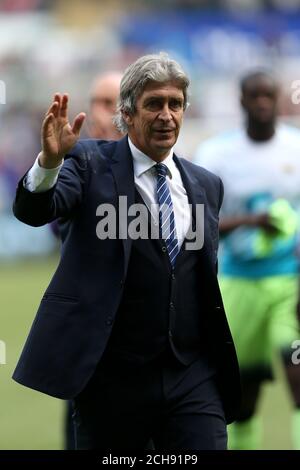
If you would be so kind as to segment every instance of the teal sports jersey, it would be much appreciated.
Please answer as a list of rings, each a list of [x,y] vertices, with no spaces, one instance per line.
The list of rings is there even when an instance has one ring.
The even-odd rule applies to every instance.
[[[221,177],[225,191],[221,217],[249,214],[255,214],[268,212],[274,224],[278,229],[276,236],[267,234],[265,230],[260,228],[240,226],[222,239],[220,263],[220,272],[225,275],[241,277],[256,278],[267,276],[297,273],[299,264],[296,251],[299,241],[298,233],[300,225],[300,130],[284,125],[278,125],[275,135],[269,140],[265,142],[256,142],[250,139],[243,128],[222,134],[201,144],[197,151],[194,162],[206,168]]]

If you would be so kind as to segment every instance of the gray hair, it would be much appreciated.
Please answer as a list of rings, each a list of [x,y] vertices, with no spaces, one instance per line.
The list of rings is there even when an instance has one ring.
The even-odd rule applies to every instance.
[[[171,81],[175,81],[182,90],[184,97],[184,111],[188,105],[188,94],[187,90],[190,82],[187,76],[180,65],[174,60],[169,57],[168,54],[161,52],[162,53],[143,56],[138,59],[126,69],[120,84],[120,94],[117,106],[117,112],[113,119],[114,123],[120,132],[126,133],[128,129],[127,124],[123,116],[124,111],[132,116],[136,110],[136,103],[138,99],[142,94],[147,84],[151,82],[165,83]]]

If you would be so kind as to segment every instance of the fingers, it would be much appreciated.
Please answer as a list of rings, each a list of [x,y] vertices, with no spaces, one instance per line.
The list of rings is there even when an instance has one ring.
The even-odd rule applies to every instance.
[[[55,93],[54,96],[53,101],[50,106],[47,112],[46,111],[46,116],[50,114],[53,114],[55,118],[63,118],[67,119],[68,105],[68,94],[64,93],[65,94]]]
[[[54,114],[52,113],[48,113],[50,114],[47,114],[42,124],[42,134],[45,135],[50,131],[49,126],[53,123],[54,119]]]
[[[55,115],[55,117],[57,117],[59,105],[57,101],[54,101],[50,106],[45,115],[45,117],[46,117],[51,114]]]
[[[67,118],[68,104],[68,94],[63,94],[61,99],[60,102],[60,116],[64,118]]]
[[[64,125],[67,123],[68,119],[67,115],[68,111],[68,103],[69,97],[67,93],[62,94],[58,93],[55,93],[52,104],[50,106],[45,116],[43,124],[43,131],[46,132],[49,130],[49,126],[52,122],[52,125],[56,119],[62,119],[62,124]],[[86,115],[85,113],[79,113],[75,118],[72,127],[72,132],[78,136],[79,134]]]
[[[72,127],[72,132],[76,135],[78,136],[80,132],[82,125],[85,119],[86,115],[85,113],[79,113],[75,118]]]

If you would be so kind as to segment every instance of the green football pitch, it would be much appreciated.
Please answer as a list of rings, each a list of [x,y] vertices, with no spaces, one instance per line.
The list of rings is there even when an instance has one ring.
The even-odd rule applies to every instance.
[[[17,263],[1,265],[0,270],[0,341],[3,363],[3,355],[5,351],[6,364],[0,364],[0,449],[63,449],[64,402],[28,389],[14,382],[11,376],[37,309],[41,297],[57,264],[57,258],[53,257],[41,260],[27,260]],[[264,449],[291,449],[290,426],[291,405],[288,392],[283,381],[279,366],[276,366],[279,378],[275,384],[269,384],[265,387],[261,401],[260,406],[264,424]]]

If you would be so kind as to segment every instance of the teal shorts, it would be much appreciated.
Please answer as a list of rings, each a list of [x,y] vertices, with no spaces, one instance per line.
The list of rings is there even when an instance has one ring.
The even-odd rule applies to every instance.
[[[239,362],[242,374],[247,375],[258,375],[263,379],[272,378],[272,360],[274,356],[274,351],[278,350],[292,357],[293,350],[292,343],[300,338],[299,329],[296,312],[296,305],[298,297],[299,280],[297,275],[286,276],[282,275],[255,279],[222,276],[220,280],[220,285],[227,317],[236,347]]]

